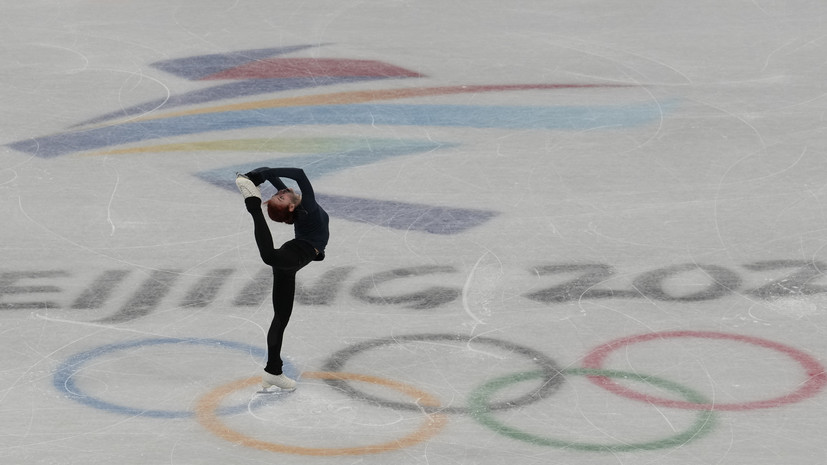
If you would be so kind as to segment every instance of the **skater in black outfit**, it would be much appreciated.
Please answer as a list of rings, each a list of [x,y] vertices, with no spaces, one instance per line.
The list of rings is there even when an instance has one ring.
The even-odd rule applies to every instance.
[[[285,328],[292,313],[297,271],[313,261],[324,260],[324,251],[329,238],[329,217],[322,207],[317,204],[312,186],[302,169],[296,168],[272,168],[262,167],[236,177],[236,184],[244,197],[246,207],[253,219],[255,240],[262,260],[273,269],[274,279],[272,297],[274,317],[267,335],[268,359],[262,378],[262,386],[266,389],[274,385],[283,389],[294,389],[297,383],[282,373],[283,362],[280,355]],[[261,193],[258,186],[268,180],[278,191],[264,204],[272,221],[294,225],[295,237],[276,249],[268,226],[262,211]],[[300,194],[289,188],[280,180],[281,176],[297,181]]]

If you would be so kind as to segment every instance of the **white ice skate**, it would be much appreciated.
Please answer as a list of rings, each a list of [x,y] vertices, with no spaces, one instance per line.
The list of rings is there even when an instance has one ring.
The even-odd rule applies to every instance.
[[[260,189],[246,176],[242,174],[237,173],[236,184],[238,188],[242,194],[244,198],[256,197],[261,198]]]
[[[296,388],[297,382],[285,376],[284,374],[274,375],[267,372],[264,372],[262,376],[262,390],[267,391],[271,386],[275,386],[283,390],[293,390]]]

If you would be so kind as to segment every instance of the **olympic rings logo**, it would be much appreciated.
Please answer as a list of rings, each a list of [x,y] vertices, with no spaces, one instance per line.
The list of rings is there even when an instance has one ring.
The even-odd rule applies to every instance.
[[[468,415],[482,425],[503,436],[534,445],[590,452],[625,452],[682,446],[709,433],[716,425],[718,412],[773,408],[805,400],[820,393],[827,382],[824,366],[814,357],[796,348],[767,339],[737,334],[707,331],[671,331],[628,336],[597,346],[582,358],[582,366],[562,368],[553,359],[534,349],[492,337],[469,337],[450,334],[416,334],[374,339],[351,345],[331,355],[320,371],[300,373],[302,380],[318,380],[349,399],[387,411],[424,416],[417,426],[397,437],[379,438],[374,444],[321,447],[290,444],[256,438],[262,433],[245,434],[232,418],[243,418],[252,410],[291,404],[287,399],[297,393],[275,393],[238,403],[239,392],[258,384],[259,377],[241,379],[217,387],[199,397],[193,410],[159,410],[124,406],[84,393],[77,381],[82,371],[92,359],[141,347],[168,344],[182,344],[235,350],[259,359],[266,355],[263,349],[234,342],[211,339],[188,339],[156,338],[103,346],[74,355],[60,365],[53,376],[54,385],[71,399],[90,407],[127,415],[160,418],[193,417],[212,434],[230,442],[259,450],[289,454],[324,456],[375,454],[409,447],[429,440],[441,431],[452,415]],[[716,403],[694,389],[663,377],[607,368],[612,353],[627,350],[633,345],[667,340],[686,341],[720,341],[773,351],[783,360],[794,363],[803,380],[791,392],[762,399],[735,403]],[[672,430],[667,437],[640,441],[624,440],[615,443],[576,441],[511,425],[497,412],[527,407],[553,396],[567,380],[574,377],[582,377],[607,391],[635,402],[661,407],[694,411],[695,419],[683,429]],[[462,406],[443,405],[438,396],[404,382],[346,370],[349,362],[358,356],[370,356],[372,352],[393,347],[401,348],[409,344],[453,345],[460,347],[482,346],[522,358],[518,371],[495,377],[470,390]],[[296,377],[295,367],[288,362],[284,370]],[[532,383],[527,393],[525,388],[517,391],[512,387]],[[502,393],[507,391],[513,397],[502,401]],[[655,389],[661,394],[648,394]]]

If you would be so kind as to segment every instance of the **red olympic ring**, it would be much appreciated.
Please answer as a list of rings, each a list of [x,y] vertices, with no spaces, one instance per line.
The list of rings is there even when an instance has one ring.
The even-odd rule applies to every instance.
[[[636,335],[615,340],[599,346],[590,352],[583,360],[583,367],[591,369],[603,369],[603,363],[610,353],[632,344],[654,340],[684,337],[715,339],[725,339],[742,342],[777,351],[791,358],[802,366],[806,374],[806,380],[794,391],[788,394],[770,399],[739,403],[701,404],[667,399],[641,393],[622,386],[604,376],[588,376],[590,380],[597,385],[617,395],[661,406],[683,409],[740,411],[775,407],[800,401],[813,396],[823,389],[827,381],[824,366],[815,358],[795,348],[779,343],[756,337],[735,334],[705,331],[669,331]]]

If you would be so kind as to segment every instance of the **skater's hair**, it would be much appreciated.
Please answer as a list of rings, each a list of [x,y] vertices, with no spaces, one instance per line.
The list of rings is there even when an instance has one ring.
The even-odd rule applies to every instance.
[[[272,221],[283,223],[294,224],[295,210],[299,205],[301,201],[301,197],[293,192],[288,193],[290,200],[290,204],[278,204],[269,201],[265,203],[267,208],[268,215]]]
[[[294,212],[290,211],[288,207],[283,205],[279,206],[272,204],[274,203],[266,202],[268,215],[272,221],[289,224],[294,224]]]

